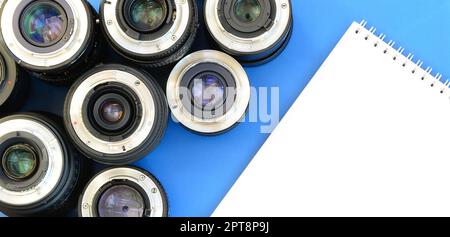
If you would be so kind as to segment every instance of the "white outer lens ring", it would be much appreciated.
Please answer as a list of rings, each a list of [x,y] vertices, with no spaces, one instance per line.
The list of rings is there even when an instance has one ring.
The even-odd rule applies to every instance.
[[[106,184],[115,180],[126,180],[135,183],[144,190],[146,196],[149,198],[151,207],[148,208],[151,209],[150,217],[163,217],[167,212],[163,195],[164,195],[164,191],[160,189],[156,182],[146,174],[136,169],[130,168],[115,168],[113,169],[107,170],[101,173],[97,176],[89,183],[84,192],[81,201],[81,206],[80,208],[82,217],[92,217],[96,216],[96,210],[94,210],[94,200],[98,191]]]
[[[61,178],[63,172],[64,160],[63,156],[64,152],[58,137],[45,125],[36,121],[29,119],[14,119],[1,123],[0,124],[0,137],[4,136],[7,134],[17,132],[24,132],[29,133],[35,136],[44,144],[48,157],[48,166],[44,177],[37,185],[30,189],[18,192],[6,189],[4,187],[0,187],[0,201],[10,205],[19,206],[34,204],[46,198],[55,188],[58,184]]]
[[[103,4],[103,9],[102,20],[108,35],[112,41],[122,48],[132,53],[144,56],[157,54],[163,51],[167,50],[176,45],[183,35],[188,29],[189,20],[193,17],[190,13],[191,6],[191,2],[186,0],[175,0],[176,12],[176,16],[172,26],[166,34],[154,40],[148,41],[142,41],[134,39],[126,34],[119,25],[118,21],[119,21],[116,10],[119,0],[109,0],[109,4]]]
[[[209,50],[203,50],[191,54],[187,56],[178,63],[172,71],[167,82],[167,99],[173,115],[178,121],[191,130],[206,134],[211,134],[225,131],[240,121],[245,114],[250,100],[251,89],[248,77],[244,69],[235,59],[228,55],[219,51]],[[191,114],[187,108],[186,110],[180,97],[180,84],[186,72],[191,68],[200,63],[215,63],[220,65],[227,69],[232,75],[235,80],[236,86],[236,96],[235,101],[229,110],[222,116],[214,119],[204,120],[198,118]]]
[[[289,27],[291,15],[291,5],[289,0],[274,0],[276,9],[276,16],[273,22],[273,25],[270,30],[257,37],[251,38],[244,38],[234,35],[226,30],[221,23],[218,12],[219,3],[224,0],[207,0],[205,4],[205,22],[210,33],[221,46],[230,51],[236,51],[245,54],[253,54],[268,50],[280,40],[284,37],[287,28]]]
[[[88,36],[88,22],[90,19],[86,7],[82,1],[78,0],[65,0],[68,4],[73,12],[74,18],[74,30],[71,34],[69,39],[64,46],[57,50],[49,53],[39,53],[33,52],[18,43],[19,41],[12,32],[13,27],[17,27],[13,21],[13,15],[21,1],[7,1],[3,7],[2,16],[0,20],[1,26],[1,32],[5,43],[12,54],[20,61],[35,67],[42,67],[44,68],[57,66],[63,64],[81,52],[85,40]]]
[[[150,91],[142,80],[134,75],[124,71],[118,70],[105,70],[92,75],[84,80],[78,87],[71,98],[69,112],[71,125],[75,133],[82,142],[91,149],[97,152],[110,155],[116,155],[128,152],[142,145],[152,130],[156,118],[155,109],[155,104],[153,96]],[[115,142],[106,141],[98,138],[91,133],[83,120],[82,110],[85,99],[88,93],[97,86],[109,82],[120,83],[134,91],[138,97],[140,101],[142,109],[142,118],[135,132],[127,138],[123,140]]]

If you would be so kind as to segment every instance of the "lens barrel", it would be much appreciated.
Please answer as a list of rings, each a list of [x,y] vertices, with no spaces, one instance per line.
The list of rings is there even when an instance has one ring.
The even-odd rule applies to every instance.
[[[290,0],[207,0],[204,5],[205,21],[209,32],[212,38],[222,50],[233,56],[246,66],[253,66],[262,64],[270,61],[280,54],[286,46],[289,41],[292,31],[293,23]]]
[[[163,136],[167,125],[168,117],[167,103],[162,90],[151,75],[145,72],[126,66],[112,64],[99,66],[86,73],[73,85],[66,98],[64,116],[65,124],[71,138],[78,149],[89,158],[101,163],[112,165],[122,165],[131,163],[143,157],[156,148]]]
[[[250,84],[246,73],[240,64],[232,57],[222,52],[211,50],[204,50],[193,53],[187,56],[178,63],[172,71],[167,82],[166,93],[169,105],[173,115],[180,123],[190,130],[205,135],[216,135],[227,131],[239,122],[245,115],[250,99]]]
[[[87,168],[78,154],[72,147],[58,121],[52,116],[33,114],[15,114],[0,120],[0,197],[0,211],[9,216],[64,215],[66,210],[74,207],[78,190],[83,183],[83,169],[85,173]]]
[[[112,0],[108,1],[103,1],[100,8],[100,20],[102,24],[104,32],[112,48],[131,62],[146,67],[162,67],[173,63],[181,59],[190,49],[195,38],[198,27],[198,14],[196,1],[192,0],[177,1],[173,0]]]
[[[98,174],[89,182],[80,198],[78,206],[79,216],[84,217],[166,217],[168,214],[168,204],[166,195],[163,188],[155,177],[142,169],[131,167],[120,167],[118,168],[111,168],[103,171]]]
[[[0,19],[0,32],[7,46],[7,51],[10,55],[19,65],[32,72],[35,77],[58,84],[66,84],[79,76],[83,70],[96,63],[101,51],[101,47],[98,32],[99,28],[96,22],[97,16],[96,12],[86,0],[24,0],[20,1],[4,1],[1,6]]]
[[[15,62],[6,52],[3,46],[4,45],[0,45],[0,115],[3,114],[19,110],[19,109],[24,103],[29,93],[29,89],[30,85],[29,76],[24,70],[17,66]]]

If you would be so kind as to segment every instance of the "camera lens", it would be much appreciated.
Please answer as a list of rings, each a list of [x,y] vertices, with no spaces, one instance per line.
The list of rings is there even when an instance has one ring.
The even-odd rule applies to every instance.
[[[172,71],[168,79],[166,91],[169,106],[175,118],[188,129],[201,134],[210,135],[220,134],[232,128],[235,124],[239,122],[245,114],[250,100],[250,85],[247,75],[241,65],[234,59],[228,55],[218,51],[208,50],[196,52],[187,56],[178,63]]]
[[[164,190],[155,177],[143,170],[132,167],[121,167],[108,169],[96,175],[89,183],[85,189],[80,199],[79,206],[79,215],[83,217],[164,217],[168,215],[167,199]]]
[[[97,36],[98,28],[95,22],[96,13],[86,0],[24,0],[22,1],[4,1],[1,5],[0,20],[1,28],[0,32],[7,46],[7,51],[15,60],[19,64],[30,71],[36,76],[42,79],[59,84],[66,83],[79,76],[81,71],[95,63],[100,51],[99,40]]]
[[[36,114],[18,114],[0,119],[0,157],[1,161],[0,176],[0,211],[10,216],[59,215],[75,204],[74,196],[82,181],[81,169],[83,164],[81,158],[73,149],[68,142],[63,131],[57,121],[53,117]]]
[[[0,44],[0,114],[8,113],[13,111],[17,111],[25,101],[28,95],[29,89],[29,81],[28,74],[18,67],[13,59],[9,57],[4,48]],[[2,41],[0,37],[0,42]]]
[[[178,1],[172,0],[112,0],[107,2],[102,3],[100,9],[100,17],[104,31],[112,47],[120,54],[132,62],[137,63],[146,67],[161,67],[175,62],[182,58],[189,50],[195,38],[198,26],[198,14],[195,0]]]
[[[73,85],[66,98],[65,111],[65,123],[71,137],[80,151],[90,158],[101,163],[113,165],[127,164],[135,161],[145,156],[157,146],[162,138],[167,125],[168,115],[167,103],[162,90],[152,77],[147,73],[126,66],[116,65],[104,65],[95,68],[84,75]]]
[[[293,24],[290,0],[209,0],[205,2],[205,19],[208,30],[213,39],[221,49],[238,59],[242,63],[249,66],[262,64],[271,60],[281,53],[289,41],[292,31]]]

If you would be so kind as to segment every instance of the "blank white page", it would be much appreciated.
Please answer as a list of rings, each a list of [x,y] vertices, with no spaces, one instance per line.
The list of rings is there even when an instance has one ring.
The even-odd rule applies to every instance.
[[[450,120],[450,94],[445,85],[385,42],[363,26],[354,22],[282,121],[252,161],[216,210],[212,216],[450,216],[450,128],[447,124]]]

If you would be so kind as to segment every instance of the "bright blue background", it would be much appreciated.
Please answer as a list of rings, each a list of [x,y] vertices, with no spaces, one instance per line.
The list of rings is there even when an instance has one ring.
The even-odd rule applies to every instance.
[[[385,33],[399,45],[415,53],[416,58],[424,60],[427,65],[432,65],[436,71],[450,76],[450,0],[292,0],[295,25],[294,34],[286,50],[275,60],[265,65],[246,69],[254,87],[262,86],[267,87],[276,86],[280,87],[281,114],[285,113],[317,70],[351,23],[353,21],[367,20],[369,24],[377,27],[379,33]],[[161,182],[169,196],[170,216],[209,216],[241,173],[267,137],[267,134],[259,134],[260,124],[243,123],[229,133],[216,137],[204,137],[192,134],[174,122],[170,122],[164,139],[158,149],[137,164],[152,172]],[[30,110],[46,110],[61,114],[65,89],[59,89],[33,81],[33,101],[25,107]],[[204,31],[201,31],[195,49],[209,48],[205,44]],[[153,72],[154,75],[164,81],[166,73]],[[98,0],[89,1],[98,8]],[[203,6],[203,0],[199,0],[199,6]],[[271,175],[270,169],[266,175]]]

